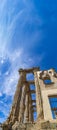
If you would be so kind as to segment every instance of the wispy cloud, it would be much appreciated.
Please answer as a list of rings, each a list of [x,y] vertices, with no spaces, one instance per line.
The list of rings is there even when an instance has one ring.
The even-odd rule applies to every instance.
[[[7,52],[7,56],[5,54],[5,57],[2,57],[1,61],[3,65],[6,59],[7,61],[7,57],[8,58],[10,62],[10,65],[8,69],[4,74],[4,83],[3,81],[1,92],[7,95],[9,95],[13,96],[13,95],[15,91],[19,76],[18,71],[20,67],[23,68],[27,68],[34,65],[35,63],[36,62],[32,59],[36,59],[35,58],[34,56],[33,58],[28,55],[26,56],[25,52],[21,49],[22,50],[17,50],[13,53],[9,53],[9,56]],[[38,64],[40,64],[42,62],[43,56],[44,55],[40,55],[36,57],[37,59]],[[1,75],[2,77],[2,74]]]
[[[6,95],[5,100],[8,99],[6,100],[10,101],[10,99],[7,98],[10,96],[11,96],[11,102],[8,104],[4,101],[3,103],[2,100],[3,98],[0,100],[0,111],[3,112],[4,116],[5,117],[1,118],[0,122],[1,120],[1,122],[5,120],[6,119],[8,115],[10,110],[13,97],[15,92],[19,77],[18,71],[19,67],[26,68],[30,67],[28,66],[33,66],[34,62],[33,64],[33,59],[31,57],[27,56],[25,56],[23,52],[19,52],[19,49],[18,51],[16,50],[14,54],[12,53],[13,54],[9,54],[9,59],[11,63],[11,66],[9,66],[9,69],[5,72],[4,76],[4,80],[1,85],[0,90],[0,97],[2,97],[2,95],[6,94],[4,95]],[[38,63],[40,63],[42,59],[43,58],[38,58]],[[1,72],[1,78],[3,76]],[[8,57],[5,57],[5,61],[6,59]],[[3,63],[4,65],[4,62]]]
[[[35,66],[35,56],[32,57],[30,54],[30,52],[25,53],[25,50],[29,50],[28,49],[29,46],[33,47],[35,42],[36,42],[38,38],[38,42],[39,42],[42,36],[42,32],[41,30],[37,30],[37,28],[37,27],[41,26],[40,27],[42,26],[42,21],[40,17],[38,15],[38,19],[37,16],[34,14],[33,16],[34,4],[30,1],[22,0],[22,2],[19,1],[21,0],[14,0],[14,2],[10,1],[12,0],[6,1],[8,0],[2,0],[2,3],[0,0],[1,5],[0,6],[1,7],[0,10],[0,69],[1,67],[0,74],[0,111],[4,114],[3,119],[1,115],[0,116],[0,121],[2,122],[8,115],[11,105],[14,93],[15,93],[16,87],[18,80],[19,77],[18,70],[21,66],[21,68],[25,68],[32,67],[34,64]],[[38,64],[40,64],[42,62],[43,56],[42,54],[36,57]],[[5,102],[6,100],[8,101],[10,100],[9,97],[11,97],[11,102],[7,105],[7,102]],[[20,9],[19,10],[19,5],[21,2],[21,6],[22,5]],[[3,99],[3,95],[5,95],[5,97],[3,101]],[[36,24],[38,26],[36,27]],[[15,45],[16,43],[16,47]],[[8,65],[9,63],[9,67]],[[35,24],[35,27],[34,25]],[[17,40],[14,40],[15,39]]]

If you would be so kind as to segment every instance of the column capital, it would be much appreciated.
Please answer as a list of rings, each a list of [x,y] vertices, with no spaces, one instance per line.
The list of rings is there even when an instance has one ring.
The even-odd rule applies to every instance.
[[[35,69],[34,67],[33,74],[38,71],[40,71],[40,67],[36,67]]]
[[[22,75],[26,76],[26,74],[25,70],[23,70],[22,68],[18,70],[19,74]]]

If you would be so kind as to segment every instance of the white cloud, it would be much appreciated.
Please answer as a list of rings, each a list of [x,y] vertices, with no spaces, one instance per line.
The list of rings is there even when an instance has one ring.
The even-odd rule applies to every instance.
[[[2,94],[0,91],[0,96],[1,98]]]
[[[11,64],[9,67],[8,72],[7,70],[4,76],[4,81],[2,83],[2,89],[1,87],[0,91],[1,89],[0,94],[1,97],[4,93],[6,95],[5,100],[10,96],[13,98],[16,88],[18,82],[19,76],[18,72],[19,68],[27,68],[33,66],[35,62],[36,61],[32,60],[36,58],[34,56],[33,58],[28,55],[26,55],[23,49],[16,49],[15,51],[11,53],[10,51],[8,52],[7,50],[7,53],[3,55],[2,60],[1,58],[2,63],[5,63],[3,62],[9,58],[9,60]],[[2,117],[1,120],[2,122],[6,119],[9,113],[11,107],[11,103],[10,102],[8,106],[4,101],[3,103],[1,99],[0,104],[0,111],[2,111],[5,117],[4,120]],[[37,58],[38,65],[39,64],[40,64],[43,58],[43,55],[39,55]],[[2,78],[2,73],[1,76]]]
[[[21,50],[16,50],[12,53],[8,52],[10,53],[7,53],[7,57],[5,54],[3,58],[2,57],[2,62],[4,57],[5,59],[6,57],[6,61],[8,57],[11,64],[9,67],[8,72],[7,70],[4,76],[4,82],[2,84],[3,88],[2,86],[2,93],[6,93],[4,94],[13,96],[15,91],[19,76],[18,72],[19,68],[27,68],[34,65],[35,62],[36,61],[32,60],[36,58],[39,65],[40,64],[43,58],[43,55],[40,55],[36,57],[33,57],[33,58],[28,55],[25,54],[23,49],[19,49]]]
[[[22,49],[24,48],[20,48],[20,44],[19,42],[19,46],[16,50],[15,47],[13,51],[11,49],[14,45],[11,40],[12,40],[12,36],[13,37],[16,25],[16,23],[17,21],[21,19],[21,23],[20,20],[19,27],[21,24],[21,29],[22,33],[21,37],[25,37],[23,36],[24,32],[23,31],[25,25],[26,27],[26,23],[29,22],[31,25],[33,20],[34,23],[34,19],[32,19],[30,15],[31,13],[30,14],[31,9],[35,8],[34,7],[32,3],[31,2],[30,7],[28,4],[26,0],[22,1],[24,2],[26,6],[22,10],[18,11],[12,18],[12,14],[14,14],[15,7],[14,5],[11,11],[10,9],[8,16],[9,14],[8,19],[7,18],[7,7],[6,9],[7,4],[7,0],[2,0],[2,3],[1,0],[0,1],[1,5],[0,6],[1,7],[0,10],[1,11],[0,16],[0,63],[3,64],[4,64],[5,59],[6,61],[8,58],[11,64],[9,67],[9,69],[4,73],[6,74],[2,75],[2,73],[0,73],[1,78],[3,76],[4,80],[2,82],[2,87],[0,87],[0,95],[1,97],[4,93],[6,95],[6,99],[9,95],[10,96],[14,97],[12,96],[14,95],[18,80],[19,77],[18,70],[20,67],[23,68],[27,68],[34,65],[35,61],[32,59],[36,57],[30,57],[30,54],[25,54],[25,50]],[[8,107],[5,102],[0,101],[0,111],[3,111],[3,113],[5,116],[5,117],[7,116],[9,111],[10,105],[10,103]],[[33,43],[39,36],[40,39],[40,36],[41,32],[37,31],[39,32],[35,32],[32,36],[32,33],[31,36],[28,40],[28,43],[24,43],[26,44],[31,43],[32,45]],[[42,62],[43,56],[41,55],[37,57],[37,60],[38,64]],[[39,17],[38,24],[42,23],[41,22],[41,19]],[[11,47],[9,50],[9,45],[11,45]],[[6,20],[6,18],[8,21],[8,24]],[[13,4],[15,2],[14,0]],[[2,120],[3,122],[3,117]],[[29,41],[30,38],[30,42]]]
[[[1,64],[5,63],[4,62],[3,58],[1,61]]]

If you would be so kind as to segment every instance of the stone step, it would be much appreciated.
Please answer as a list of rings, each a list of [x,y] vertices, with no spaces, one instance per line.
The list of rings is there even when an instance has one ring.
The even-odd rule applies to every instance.
[[[43,120],[43,122],[31,123],[25,123],[27,124],[17,122],[13,125],[11,130],[57,130],[57,123],[51,123],[48,121],[44,122]],[[6,129],[0,129],[1,130],[10,130],[8,129],[4,128]]]

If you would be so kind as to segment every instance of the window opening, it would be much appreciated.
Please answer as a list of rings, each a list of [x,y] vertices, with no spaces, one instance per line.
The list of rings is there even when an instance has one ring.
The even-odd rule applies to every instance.
[[[34,80],[34,76],[33,73],[29,73],[26,75],[26,79],[29,81],[30,80]]]
[[[33,112],[34,122],[37,118],[37,114],[36,107],[36,93],[32,93],[31,96],[33,102],[32,103],[33,108]],[[35,85],[30,85],[30,90],[35,90]]]
[[[31,94],[32,100],[36,100],[36,94]]]
[[[44,82],[46,84],[51,84],[52,83],[50,79],[45,79]]]
[[[37,114],[36,110],[33,114],[34,118],[34,122],[37,118]]]
[[[35,90],[35,85],[30,85],[30,90]]]
[[[57,95],[55,96],[53,96],[49,97],[49,100],[51,108],[53,119],[57,119]]]

